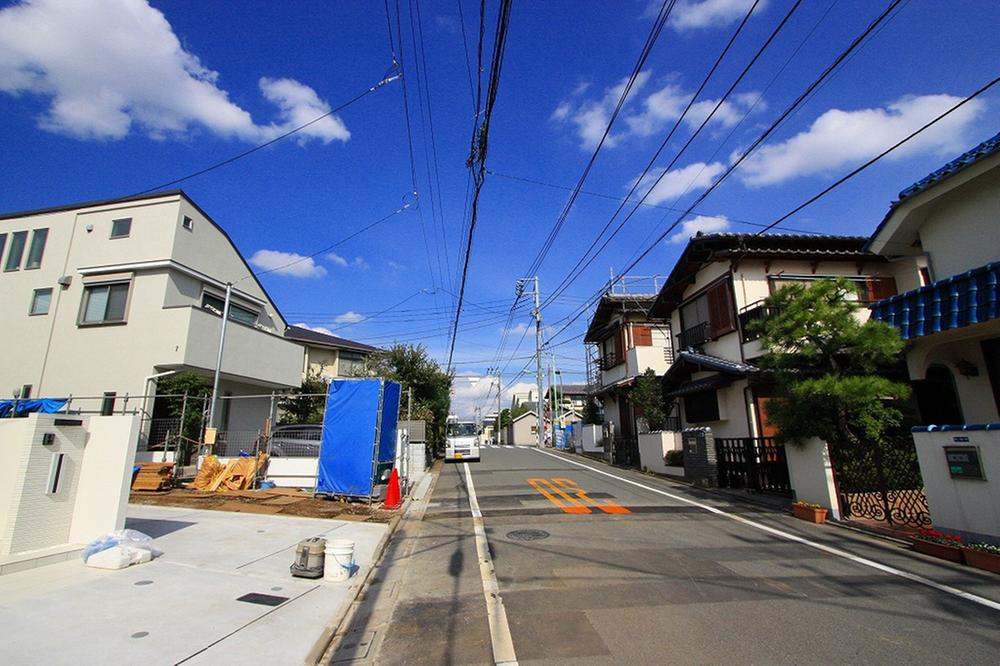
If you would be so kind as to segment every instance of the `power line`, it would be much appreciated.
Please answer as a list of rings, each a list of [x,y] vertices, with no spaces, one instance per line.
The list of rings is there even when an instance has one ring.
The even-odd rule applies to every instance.
[[[454,352],[466,286],[475,228],[478,218],[478,205],[485,179],[485,166],[488,147],[489,129],[499,87],[512,5],[512,0],[501,0],[497,24],[490,75],[488,83],[485,107],[476,129],[473,133],[469,164],[473,175],[474,191],[464,259],[454,321],[449,348],[449,371]],[[479,51],[481,55],[484,34],[481,15],[481,26]],[[485,3],[480,8],[485,9]]]
[[[903,0],[892,0],[889,4],[833,61],[779,116],[774,122],[759,135],[741,155],[730,164],[717,180],[710,185],[663,233],[623,270],[623,275],[631,270],[643,259],[694,209],[699,205],[726,180],[728,176],[746,160],[759,145],[763,143],[792,112],[800,106],[803,102],[886,18]],[[601,295],[600,289],[595,296],[552,337],[554,338],[564,331],[590,307]]]
[[[645,193],[597,250],[593,249],[626,204],[622,202],[588,248],[556,289],[555,293],[568,286],[584,271],[609,244],[639,209],[641,204],[651,195],[692,143],[696,139],[785,26],[798,9],[802,0],[795,2],[716,103],[711,112],[707,115],[650,186]],[[640,185],[692,107],[698,94],[702,92],[749,19],[759,1],[757,0],[751,7],[704,79],[702,83],[666,136],[640,176],[634,182],[627,196],[630,197]]]
[[[335,108],[305,123],[283,133],[274,138],[235,155],[192,173],[135,193],[132,197],[164,189],[228,165],[293,135],[339,112],[391,82],[399,78],[400,74],[392,74],[394,68],[390,68],[386,75],[379,82]]]
[[[536,274],[565,222],[609,135],[611,130],[630,94],[638,77],[675,5],[676,0],[664,0],[659,12],[626,84],[623,88],[615,108],[606,125],[599,141],[592,153],[572,192],[537,254],[524,274],[529,275]]]

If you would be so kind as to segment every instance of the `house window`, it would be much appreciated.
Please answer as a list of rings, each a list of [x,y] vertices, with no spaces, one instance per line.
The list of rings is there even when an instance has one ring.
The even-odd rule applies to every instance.
[[[0,234],[0,260],[2,260],[3,255],[6,243],[7,234],[3,233],[5,234]]]
[[[354,352],[340,351],[339,357],[338,375],[342,377],[352,377],[357,376],[363,371],[364,367],[365,355]]]
[[[685,348],[717,338],[736,329],[733,301],[727,280],[721,280],[710,286],[701,294],[682,306],[680,311],[682,328],[680,347]]]
[[[642,325],[633,325],[633,342],[635,347],[648,346],[653,346],[652,333],[652,329],[650,326]]]
[[[252,326],[257,323],[258,316],[257,312],[236,304],[230,299],[229,320]],[[203,295],[202,307],[217,311],[220,317],[225,307],[225,299],[221,298],[206,292]]]
[[[130,284],[125,282],[107,284],[89,285],[85,286],[82,312],[80,323],[85,324],[120,323],[125,321],[126,309]]]
[[[115,404],[116,392],[104,392],[100,410],[101,416],[109,416],[113,414]]]
[[[4,271],[15,271],[19,269],[26,243],[28,231],[17,231],[12,234],[10,248],[4,267]]]
[[[686,422],[695,423],[718,421],[720,415],[718,402],[717,391],[713,389],[714,390],[702,391],[690,394],[684,396],[684,410]]]
[[[22,386],[19,396],[19,398],[23,400],[30,399],[33,387],[31,384],[26,384]]]
[[[25,269],[36,269],[40,267],[47,239],[48,229],[37,229],[33,232]]]
[[[187,230],[192,231],[193,229],[193,219],[188,216],[184,216],[182,220],[182,227]]]
[[[29,315],[43,315],[48,314],[52,297],[53,288],[43,288],[34,290],[29,311]]]
[[[130,218],[124,218],[120,219],[112,220],[112,225],[110,238],[122,238],[130,236],[130,230],[132,219]]]

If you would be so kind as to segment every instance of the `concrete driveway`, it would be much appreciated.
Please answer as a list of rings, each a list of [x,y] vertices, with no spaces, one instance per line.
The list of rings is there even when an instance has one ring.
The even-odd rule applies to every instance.
[[[169,664],[301,663],[327,624],[350,600],[371,564],[374,551],[389,527],[379,524],[130,505],[126,526],[149,534],[165,553],[155,561],[118,571],[106,571],[87,567],[78,559],[0,577],[0,621],[5,638],[0,643],[0,663],[91,664],[118,663]],[[354,540],[359,571],[349,582],[335,583],[292,578],[288,572],[298,540],[317,535]],[[255,593],[269,596],[270,605],[237,599]]]

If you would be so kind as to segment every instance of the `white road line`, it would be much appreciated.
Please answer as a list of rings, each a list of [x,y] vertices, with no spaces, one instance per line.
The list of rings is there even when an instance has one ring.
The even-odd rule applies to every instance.
[[[488,615],[488,620],[495,664],[502,665],[517,666],[517,661],[509,625],[490,553],[483,520],[474,486],[470,467],[467,463],[463,463],[468,490],[470,507],[473,520],[475,539]]]
[[[1000,611],[1000,603],[929,579],[903,570],[807,539],[803,537],[744,518],[688,498],[661,490],[549,452],[535,449],[540,453],[644,489],[699,508],[714,514],[719,515],[753,528],[877,570],[915,582],[937,590],[995,610]]]

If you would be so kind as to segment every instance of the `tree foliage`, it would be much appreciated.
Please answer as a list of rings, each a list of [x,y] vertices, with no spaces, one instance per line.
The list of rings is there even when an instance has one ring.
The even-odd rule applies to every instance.
[[[795,284],[781,288],[765,301],[772,313],[766,318],[752,322],[750,330],[759,334],[763,347],[768,350],[759,364],[774,375],[779,387],[778,395],[767,403],[767,418],[780,429],[780,439],[796,442],[815,436],[832,443],[881,443],[889,432],[901,425],[902,414],[897,404],[909,395],[909,386],[884,377],[885,371],[898,363],[904,344],[897,329],[873,319],[861,323],[855,314],[859,306],[847,298],[853,291],[850,282],[841,278],[819,280],[808,286]]]
[[[185,371],[159,378],[156,385],[157,396],[176,396],[174,397],[158,397],[154,409],[156,417],[183,418],[181,433],[180,457],[182,464],[186,464],[194,447],[192,443],[201,440],[201,431],[208,408],[208,403],[212,390],[212,384],[208,377],[189,371]],[[186,402],[183,397],[185,394],[188,396]]]
[[[403,387],[403,405],[405,410],[407,389],[412,389],[412,418],[427,421],[429,443],[436,448],[443,446],[447,419],[449,411],[452,380],[428,354],[424,345],[396,344],[390,347],[378,350],[366,359],[364,374],[398,381]]]
[[[322,422],[328,390],[328,383],[318,376],[309,374],[302,383],[300,388],[281,398],[279,402],[282,424],[314,424]]]
[[[641,410],[642,415],[651,431],[659,431],[665,427],[667,413],[663,397],[662,385],[654,370],[648,368],[644,373],[638,376],[631,394],[631,400],[634,405]]]
[[[600,424],[604,422],[601,414],[600,408],[595,399],[588,397],[583,409],[582,420],[584,424]]]

